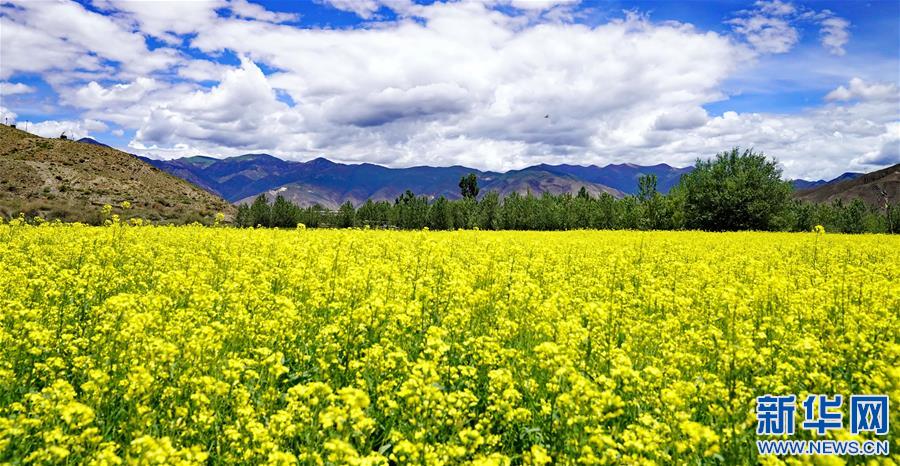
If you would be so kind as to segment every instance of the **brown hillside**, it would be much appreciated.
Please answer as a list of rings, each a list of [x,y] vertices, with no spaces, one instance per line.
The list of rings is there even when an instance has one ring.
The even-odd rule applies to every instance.
[[[131,155],[109,147],[66,140],[44,138],[0,124],[0,215],[8,217],[24,212],[29,215],[40,215],[45,218],[96,223],[101,220],[100,211],[104,203],[116,206],[114,212],[129,217],[140,217],[154,222],[177,223],[196,221],[210,221],[219,211],[231,218],[235,208],[220,198],[181,179],[163,172]],[[117,207],[123,201],[129,201],[133,206],[127,213]]]
[[[863,175],[854,179],[832,184],[827,184],[816,188],[799,191],[795,194],[795,198],[818,203],[830,203],[839,199],[847,203],[858,198],[870,205],[883,208],[885,201],[891,204],[900,203],[900,163],[890,167]]]

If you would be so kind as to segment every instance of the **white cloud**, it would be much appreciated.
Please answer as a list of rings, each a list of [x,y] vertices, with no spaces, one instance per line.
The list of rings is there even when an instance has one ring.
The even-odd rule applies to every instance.
[[[205,145],[217,151],[228,148],[255,149],[273,148],[303,136],[292,136],[299,128],[302,118],[284,103],[277,100],[276,95],[260,69],[250,61],[244,60],[241,67],[227,72],[219,85],[207,91],[201,90],[153,105],[137,131],[133,143],[133,147],[163,147],[181,144],[188,146]]]
[[[842,85],[832,91],[826,95],[826,101],[873,100],[884,100],[897,102],[900,101],[900,94],[896,85],[891,83],[867,83],[861,79],[856,77],[851,79],[847,87]]]
[[[814,23],[820,27],[820,42],[833,55],[844,55],[845,51],[843,47],[849,40],[850,22],[837,16],[829,10],[818,11],[804,7],[797,7],[792,3],[779,0],[760,0],[754,3],[754,9],[739,11],[736,17],[727,21],[732,27],[735,33],[741,36],[757,50],[762,53],[772,53],[777,54],[789,52],[800,41],[800,32],[797,27],[803,23]]]
[[[799,33],[786,19],[759,14],[755,14],[747,17],[736,18],[729,21],[736,33],[743,35],[748,42],[757,50],[764,53],[787,53],[799,41]]]
[[[141,101],[149,92],[163,85],[151,78],[140,77],[128,84],[116,84],[106,88],[102,86],[95,81],[91,81],[88,85],[79,89],[71,96],[66,95],[66,102],[85,109],[96,109],[131,104]]]
[[[498,3],[506,3],[515,8],[523,10],[549,10],[561,6],[568,6],[580,3],[580,0],[502,0]]]
[[[11,124],[16,123],[17,113],[12,111],[6,107],[0,106],[0,118],[5,124],[7,123]]]
[[[846,171],[870,171],[874,165],[884,165],[884,160],[869,156],[874,151],[880,150],[892,128],[896,128],[897,116],[897,101],[872,100],[846,104],[834,104],[808,110],[795,114],[738,113],[728,112],[709,121],[705,126],[682,133],[669,144],[662,145],[656,149],[666,152],[691,151],[706,156],[734,145],[753,147],[777,158],[784,168],[785,175],[792,178],[827,179]]]
[[[68,139],[78,139],[89,136],[91,132],[103,132],[108,130],[108,126],[103,122],[89,119],[75,121],[69,120],[56,121],[58,120],[48,120],[36,123],[30,123],[27,128],[30,133],[49,138],[58,138],[64,133]]]
[[[369,19],[383,6],[384,2],[379,0],[324,0],[325,3],[336,9],[343,11],[351,12],[364,19]]]
[[[689,109],[691,124],[698,124],[699,105],[722,97],[716,88],[747,55],[726,38],[676,23],[657,25],[637,16],[593,28],[568,24],[542,24],[525,28],[514,18],[473,2],[431,6],[417,13],[426,21],[400,20],[392,26],[353,31],[311,30],[230,20],[196,37],[191,45],[210,51],[227,48],[283,71],[268,77],[259,75],[252,81],[287,92],[297,106],[277,109],[278,121],[290,120],[292,125],[272,124],[268,131],[284,131],[270,151],[301,158],[321,154],[347,161],[376,161],[395,164],[453,164],[475,152],[479,166],[496,169],[518,167],[545,158],[579,154],[612,154],[618,144],[645,143],[637,133],[648,131],[659,116],[671,110]],[[150,114],[136,141],[148,146],[165,145],[169,134],[181,125],[156,121],[203,122],[208,117],[180,105],[170,104]],[[182,130],[178,135],[188,144],[201,144],[208,133]],[[227,113],[235,122],[250,118],[236,105]],[[219,87],[219,93],[236,86],[225,81]]]
[[[7,82],[3,81],[5,82],[0,82],[0,95],[12,95],[32,93],[35,92],[35,88],[22,83],[17,83]]]
[[[3,46],[1,52],[3,65],[0,77],[7,77],[17,72],[42,72],[50,70],[67,71],[84,70],[107,74],[111,73],[116,69],[104,61],[118,63],[125,75],[139,75],[173,66],[178,60],[178,52],[169,48],[148,49],[143,36],[128,29],[114,19],[88,10],[75,2],[19,2],[0,6]]]
[[[880,134],[878,138],[880,146],[873,150],[867,152],[862,156],[854,159],[854,163],[862,165],[885,166],[892,165],[900,163],[900,122],[895,121],[891,123],[886,124],[884,128],[884,133]]]
[[[821,42],[833,55],[844,55],[845,51],[843,47],[849,40],[850,35],[848,30],[850,26],[849,21],[838,17],[827,17],[820,22],[821,28],[820,32]]]
[[[102,129],[91,121],[114,123],[118,134],[134,134],[129,150],[162,158],[201,154],[225,156],[257,151],[300,160],[322,155],[343,162],[375,162],[394,166],[462,164],[484,169],[506,170],[538,163],[606,164],[614,162],[687,164],[735,145],[752,146],[779,158],[788,176],[825,178],[853,168],[869,168],[891,158],[891,124],[897,121],[897,85],[873,81],[871,72],[830,92],[824,105],[791,115],[728,112],[720,116],[708,116],[703,106],[726,98],[722,87],[741,72],[753,73],[761,52],[789,51],[798,42],[796,22],[819,24],[838,17],[827,11],[816,12],[782,1],[760,2],[731,21],[753,48],[732,38],[676,22],[658,23],[636,13],[594,27],[566,20],[567,2],[542,2],[522,11],[514,0],[417,5],[404,0],[342,3],[343,7],[373,21],[383,6],[397,12],[398,19],[355,29],[300,28],[283,22],[296,19],[246,2],[173,2],[163,9],[151,2],[94,0],[109,16],[98,15],[79,5],[62,4],[65,28],[38,15],[50,6],[2,6],[2,80],[24,72],[40,73],[59,93],[60,104],[81,110],[68,120],[41,123],[40,130],[55,138],[64,128],[79,136]],[[146,35],[173,45],[148,63],[135,63],[147,55]],[[124,43],[103,44],[82,28],[94,25]],[[241,56],[240,67],[223,65],[213,60],[220,54]],[[208,55],[203,59],[189,57],[180,46]],[[833,87],[837,73],[828,72],[828,86]],[[844,47],[832,32],[835,41],[825,46]]]
[[[251,19],[279,23],[299,20],[299,15],[291,13],[272,12],[267,10],[262,6],[254,3],[251,3],[246,0],[231,0],[228,7],[236,17],[244,19]]]
[[[707,123],[708,119],[707,112],[701,107],[693,107],[685,109],[679,109],[675,111],[661,114],[656,120],[654,126],[655,129],[664,131],[678,129],[689,129],[698,127]]]
[[[179,66],[177,73],[181,77],[196,81],[218,81],[222,79],[224,73],[233,68],[231,67],[207,60],[192,60]]]
[[[796,12],[796,7],[790,2],[785,2],[778,0],[774,0],[770,1],[757,1],[755,4],[763,13],[772,15],[781,16],[791,15]]]

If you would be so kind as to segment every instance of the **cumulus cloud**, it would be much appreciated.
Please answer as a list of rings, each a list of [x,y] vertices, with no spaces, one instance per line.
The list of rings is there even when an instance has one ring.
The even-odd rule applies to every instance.
[[[707,112],[702,107],[694,107],[688,109],[680,110],[661,114],[656,120],[654,125],[655,129],[664,131],[678,129],[691,129],[705,124],[708,120]]]
[[[417,5],[403,0],[342,3],[338,5],[374,22],[384,7],[397,13],[395,18],[354,29],[303,28],[290,23],[297,17],[267,10],[253,3],[220,0],[174,3],[164,8],[145,2],[94,0],[92,9],[60,2],[73,23],[101,25],[115,37],[128,37],[124,44],[98,44],[92,33],[39,29],[53,24],[34,16],[40,7],[3,4],[3,79],[15,80],[20,73],[40,73],[59,94],[59,103],[80,112],[75,117],[44,123],[39,129],[56,138],[64,128],[77,137],[99,129],[94,122],[114,125],[118,134],[133,134],[129,151],[162,158],[201,154],[224,156],[263,151],[286,158],[303,160],[322,155],[338,161],[382,163],[393,166],[461,164],[483,169],[508,170],[538,163],[606,164],[623,162],[687,164],[735,145],[753,146],[779,158],[787,176],[824,177],[891,159],[890,125],[897,120],[897,92],[895,84],[853,80],[829,93],[823,105],[794,114],[744,113],[706,114],[705,105],[725,99],[724,83],[752,64],[762,50],[777,51],[795,46],[790,31],[799,20],[815,24],[837,16],[778,1],[756,3],[753,11],[739,13],[732,27],[747,27],[747,43],[678,22],[655,22],[637,12],[594,26],[575,23],[559,12],[572,6],[564,1],[520,4],[513,0],[494,0]],[[114,47],[125,47],[141,58],[146,52],[147,36],[163,42],[162,59],[150,64],[135,64]],[[240,57],[240,66],[225,65],[216,60],[223,55]],[[23,49],[8,53],[8,39]]]
[[[892,83],[867,83],[859,78],[852,78],[847,86],[842,85],[832,91],[826,95],[826,101],[833,101],[868,100],[890,100],[897,102],[900,98],[900,94],[896,85]]]
[[[73,121],[71,120],[48,120],[36,123],[32,123],[28,125],[28,132],[44,137],[56,138],[64,134],[71,139],[78,139],[89,136],[91,132],[102,132],[108,130],[108,126],[104,123],[97,120],[86,119]]]
[[[885,125],[885,131],[878,138],[881,145],[874,150],[866,152],[863,156],[854,159],[854,162],[861,165],[882,166],[892,165],[900,163],[900,123],[896,121]]]
[[[644,143],[635,133],[650,131],[657,117],[671,108],[691,110],[690,121],[676,124],[696,124],[700,104],[721,98],[717,86],[745,56],[743,51],[724,37],[675,23],[657,25],[638,15],[593,28],[568,24],[542,24],[524,28],[516,19],[476,3],[436,4],[418,13],[426,20],[398,20],[393,26],[353,31],[311,30],[230,20],[195,38],[191,44],[203,50],[229,49],[280,70],[270,76],[257,75],[252,82],[286,92],[297,105],[275,108],[278,122],[290,120],[291,125],[270,124],[269,131],[285,131],[276,150],[300,158],[322,153],[347,161],[378,161],[396,164],[452,164],[471,153],[479,153],[479,166],[497,169],[517,167],[549,157],[612,151],[617,144]],[[157,117],[195,122],[206,119],[178,105],[166,104],[165,109],[152,113],[137,139],[147,146],[164,144],[167,124],[151,131]],[[219,87],[220,92],[238,86],[225,80]],[[203,136],[202,132],[181,132],[178,137]],[[231,112],[232,119],[248,119],[244,112]],[[261,100],[278,100],[273,97],[257,97]],[[416,49],[400,45],[416,43]]]
[[[161,102],[148,109],[149,113],[137,131],[133,142],[136,147],[161,147],[198,142],[215,147],[250,149],[263,149],[277,147],[293,138],[290,133],[297,132],[302,118],[285,103],[278,101],[275,93],[258,66],[248,60],[244,60],[241,67],[226,73],[220,84],[207,91],[199,90],[175,100]]]
[[[71,96],[67,97],[67,102],[82,108],[93,109],[131,104],[138,102],[154,89],[161,87],[160,83],[151,78],[141,77],[130,83],[124,84],[116,84],[106,88],[102,86],[95,81],[91,81],[88,85],[79,89]]]
[[[138,75],[165,68],[176,63],[178,52],[169,48],[148,49],[142,35],[124,28],[112,18],[88,10],[82,5],[72,2],[25,2],[13,4],[4,3],[0,8],[3,14],[2,23],[2,57],[3,65],[0,77],[5,77],[20,71],[30,72],[87,70],[99,73],[109,73],[111,69],[106,62],[118,63],[124,73]]]
[[[33,93],[35,90],[35,88],[22,83],[0,82],[0,95],[11,95]]]

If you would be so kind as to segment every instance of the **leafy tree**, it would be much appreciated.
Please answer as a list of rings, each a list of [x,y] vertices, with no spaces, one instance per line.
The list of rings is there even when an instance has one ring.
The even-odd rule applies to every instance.
[[[343,228],[350,228],[356,226],[356,211],[350,201],[347,201],[340,206],[338,211],[337,226]]]
[[[391,205],[385,201],[373,202],[370,198],[357,209],[357,222],[361,225],[367,225],[371,227],[384,227],[388,225],[390,218]]]
[[[664,217],[664,202],[662,197],[657,190],[657,177],[653,174],[641,176],[638,181],[639,186],[638,199],[641,207],[639,226],[643,229],[661,229],[665,227],[666,221]]]
[[[258,225],[264,226],[266,227],[271,226],[271,210],[266,198],[265,194],[260,194],[251,205],[249,218],[250,222],[250,226],[254,227]]]
[[[591,197],[587,190],[585,186],[581,186],[577,194],[577,198],[580,199],[587,200]]]
[[[477,226],[482,229],[491,230],[496,230],[501,228],[500,209],[500,201],[499,194],[495,191],[489,191],[478,204],[479,216],[477,220]]]
[[[428,213],[428,205],[425,197],[416,197],[411,190],[406,190],[403,194],[395,200],[394,210],[396,213],[396,226],[406,229],[420,229],[427,225]]]
[[[658,196],[657,185],[658,180],[656,174],[652,174],[648,175],[639,176],[638,182],[639,190],[638,196],[641,202],[644,203]]]
[[[250,217],[250,208],[247,204],[243,203],[237,206],[237,212],[235,218],[235,224],[240,227],[244,227],[253,226],[252,221]]]
[[[452,208],[449,201],[444,196],[440,196],[431,206],[429,210],[429,218],[428,225],[430,229],[437,230],[450,230],[454,229]]]
[[[867,206],[859,199],[853,199],[849,206],[843,208],[840,216],[842,231],[846,233],[861,233],[865,231],[865,221]]]
[[[313,228],[324,226],[329,226],[328,220],[329,216],[328,210],[318,204],[303,209],[298,209],[299,223],[303,223],[306,227]]]
[[[288,201],[283,196],[278,195],[271,207],[271,213],[270,226],[280,228],[292,228],[296,226],[299,220],[299,217],[296,206]]]
[[[774,160],[769,160],[761,153],[756,153],[751,149],[741,151],[736,147],[731,150],[717,154],[715,160],[698,160],[695,169],[682,177],[680,183],[684,196],[684,212],[686,224],[690,228],[717,231],[746,230],[769,230],[776,229],[777,220],[788,207],[792,190],[791,183],[781,180],[781,171]]]
[[[900,233],[900,204],[894,203],[896,204],[886,204],[885,210],[886,232],[894,234]]]
[[[461,178],[459,184],[461,195],[464,199],[476,199],[479,192],[479,188],[477,184],[477,178],[474,173],[470,173],[462,177]]]

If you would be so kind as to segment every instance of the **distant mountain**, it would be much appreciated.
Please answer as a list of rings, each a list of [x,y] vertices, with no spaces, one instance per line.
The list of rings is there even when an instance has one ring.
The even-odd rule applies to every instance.
[[[234,207],[224,200],[179,178],[163,172],[131,155],[103,145],[69,140],[44,138],[0,124],[0,215],[13,216],[21,212],[69,221],[96,222],[100,220],[100,210],[104,204],[118,206],[123,200],[132,203],[130,214],[154,221],[182,223],[197,220],[210,220],[218,212],[233,216]]]
[[[246,202],[262,193],[270,197],[280,194],[301,205],[319,204],[331,209],[348,200],[357,206],[367,199],[392,200],[407,190],[434,198],[442,196],[452,199],[459,198],[458,181],[464,174],[476,173],[482,193],[497,191],[502,197],[511,193],[577,193],[583,186],[594,195],[605,193],[618,197],[637,193],[638,177],[653,174],[657,176],[659,191],[665,193],[693,168],[678,168],[663,164],[646,167],[631,164],[609,165],[605,167],[543,164],[504,173],[478,170],[461,166],[392,168],[371,164],[340,164],[320,157],[307,162],[286,161],[267,154],[248,154],[242,156],[220,159],[198,156],[165,161],[143,158],[146,162],[191,182],[236,203]]]
[[[86,137],[79,139],[75,142],[91,144],[106,147],[110,147],[107,145],[99,142],[89,137]]]
[[[549,165],[543,164],[527,169],[543,170],[551,173],[569,175],[578,179],[610,187],[627,194],[633,195],[638,193],[638,179],[645,175],[657,175],[657,190],[662,193],[666,193],[680,181],[681,176],[692,171],[693,167],[678,168],[663,164],[648,166],[643,166],[631,164],[611,164],[603,167],[571,165]]]
[[[819,203],[830,203],[836,200],[848,202],[858,198],[871,205],[880,207],[884,205],[885,201],[892,204],[900,201],[900,163],[887,168],[866,174],[847,173],[826,184],[809,189],[796,192],[794,198]]]
[[[367,199],[392,201],[408,189],[419,195],[423,194],[433,199],[442,196],[452,200],[460,197],[458,185],[459,178],[468,173],[475,172],[479,177],[481,193],[496,191],[502,198],[515,192],[523,195],[529,192],[536,194],[547,192],[555,194],[567,193],[576,194],[583,186],[593,197],[605,193],[618,197],[623,197],[623,193],[608,187],[576,179],[570,176],[562,176],[540,171],[520,171],[501,174],[468,169],[454,170],[454,176],[440,173],[441,169],[432,167],[418,167],[413,169],[418,177],[414,183],[385,184],[380,187],[366,184],[346,185],[339,181],[329,180],[324,183],[296,182],[286,184],[262,193],[270,200],[279,195],[299,205],[306,206],[318,204],[324,207],[334,209],[347,200],[357,206]],[[236,204],[252,202],[258,193],[238,200]]]
[[[847,180],[851,180],[863,175],[863,173],[851,172],[846,172],[841,175],[831,180],[820,180],[812,181],[800,179],[791,180],[795,190],[805,190],[814,188],[828,184],[835,183]]]

